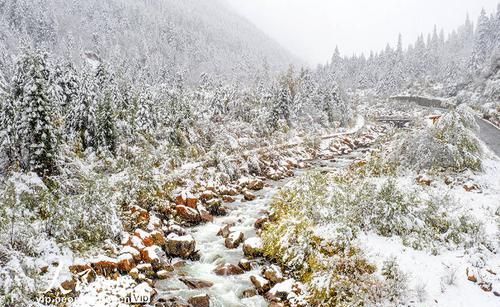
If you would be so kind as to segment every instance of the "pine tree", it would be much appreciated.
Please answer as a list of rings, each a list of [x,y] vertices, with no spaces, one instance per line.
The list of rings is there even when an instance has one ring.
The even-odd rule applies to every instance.
[[[478,22],[474,43],[474,47],[471,62],[471,68],[473,72],[478,72],[484,64],[486,62],[489,50],[488,49],[490,45],[490,25],[489,20],[484,9],[483,9],[479,17]]]
[[[17,132],[15,125],[16,125],[16,111],[14,101],[10,95],[0,95],[0,146],[1,150],[0,154],[4,154],[6,159],[6,163],[5,167],[9,167],[15,163],[17,150],[16,148]]]
[[[38,54],[29,54],[24,57],[28,60],[29,65],[26,71],[25,81],[23,89],[23,93],[19,109],[21,113],[18,124],[20,136],[19,141],[22,145],[23,165],[26,170],[34,171],[41,176],[49,176],[53,174],[57,171],[58,144],[56,127],[54,116],[56,105],[53,103],[48,82],[48,72],[45,57]],[[20,63],[26,64],[25,60]]]
[[[149,89],[145,88],[140,94],[137,104],[137,111],[135,119],[136,128],[139,133],[146,134],[150,134],[154,133],[156,126],[156,122],[153,107],[153,99]]]
[[[70,107],[67,117],[66,122],[71,135],[77,139],[83,150],[91,147],[96,149],[97,143],[96,137],[97,131],[96,115],[97,103],[97,92],[95,82],[95,80],[89,72],[85,71],[81,79],[81,83],[78,92],[78,99],[75,100]]]
[[[115,118],[113,110],[113,93],[111,89],[107,89],[102,96],[97,106],[97,117],[96,121],[97,131],[97,136],[96,134],[97,142],[96,147],[101,149],[105,149],[113,153],[115,152],[117,140],[117,136]]]

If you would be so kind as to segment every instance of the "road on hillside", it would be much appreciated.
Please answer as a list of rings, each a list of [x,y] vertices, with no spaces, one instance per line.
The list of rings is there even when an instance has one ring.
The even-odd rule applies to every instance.
[[[500,158],[500,130],[492,124],[483,119],[479,117],[476,117],[476,121],[480,127],[479,134],[480,139]]]

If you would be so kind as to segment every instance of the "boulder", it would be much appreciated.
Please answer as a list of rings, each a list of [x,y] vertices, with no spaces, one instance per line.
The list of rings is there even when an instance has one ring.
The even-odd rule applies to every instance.
[[[250,261],[247,259],[244,258],[240,260],[238,264],[239,267],[246,271],[250,271],[252,268],[251,261]]]
[[[208,295],[206,294],[199,294],[201,295],[196,295],[191,297],[188,299],[188,303],[191,304],[192,307],[209,307],[210,305],[210,300]]]
[[[152,238],[154,246],[155,245],[161,246],[165,245],[166,242],[165,237],[163,231],[155,230],[150,233],[150,234]]]
[[[250,289],[245,289],[242,294],[243,297],[245,298],[249,298],[257,295],[257,290],[254,288],[248,288]]]
[[[200,198],[205,201],[211,200],[217,197],[217,194],[211,190],[206,190],[200,194]]]
[[[153,245],[144,249],[141,253],[144,262],[152,264],[153,266],[157,266],[161,263],[162,259],[165,259],[166,255],[164,251],[158,246],[157,245]]]
[[[253,237],[245,240],[243,244],[243,250],[244,254],[248,257],[258,257],[262,255],[262,251],[263,245],[262,240],[258,237]]]
[[[140,238],[145,246],[150,246],[154,244],[153,238],[152,238],[151,234],[141,229],[137,229],[134,231],[134,235]]]
[[[189,192],[185,191],[183,192],[182,192],[175,197],[175,201],[176,205],[182,205],[195,209],[198,201],[198,199],[192,194]]]
[[[241,268],[235,265],[225,263],[227,264],[217,266],[214,270],[213,272],[217,275],[221,276],[238,275],[243,274],[244,272]]]
[[[270,265],[263,268],[262,273],[264,277],[274,284],[282,282],[284,280],[283,275],[280,268],[278,266],[274,265]]]
[[[285,300],[291,296],[295,295],[294,291],[295,285],[295,280],[293,279],[288,279],[279,283],[278,283],[271,288],[268,293],[269,295],[279,299],[281,300]]]
[[[150,231],[153,231],[158,229],[161,228],[162,224],[161,219],[155,215],[151,215],[153,216],[150,216],[149,222],[146,228]]]
[[[245,190],[244,192],[243,190],[243,195],[245,200],[250,201],[254,200],[256,199],[256,195],[251,192],[247,190]]]
[[[134,205],[132,206],[131,206],[129,210],[131,214],[130,215],[132,220],[135,221],[135,224],[140,224],[147,225],[149,222],[149,212],[146,210],[138,206]]]
[[[466,268],[466,271],[467,279],[472,282],[476,283],[478,280],[476,276],[477,276],[477,274],[474,269],[472,269]]]
[[[213,222],[214,217],[213,216],[208,210],[201,206],[198,206],[198,211],[200,214],[201,220],[204,222]]]
[[[250,189],[251,190],[260,190],[264,188],[264,183],[262,180],[255,178],[254,179],[250,179],[246,184],[246,188]]]
[[[96,278],[96,274],[94,270],[90,269],[84,270],[86,271],[81,272],[77,275],[81,282],[89,284],[88,283],[94,282]]]
[[[263,218],[259,218],[255,221],[254,226],[257,229],[262,229],[263,225],[267,222],[269,222],[269,218],[265,217],[261,217]]]
[[[201,221],[201,217],[198,211],[195,209],[182,205],[177,205],[176,208],[177,216],[182,220],[191,223],[198,223]]]
[[[119,255],[126,254],[131,254],[133,257],[135,261],[140,261],[142,258],[140,251],[135,248],[131,246],[125,246],[120,250]]]
[[[118,258],[118,270],[122,272],[128,272],[133,268],[134,268],[136,264],[133,255],[129,253],[123,253],[125,254],[121,254]]]
[[[181,259],[176,259],[172,261],[171,264],[174,268],[181,268],[185,266],[186,265],[186,261]]]
[[[463,185],[464,190],[468,192],[480,190],[480,188],[478,184],[472,182],[468,182]]]
[[[139,263],[136,267],[139,273],[144,275],[145,276],[150,277],[154,276],[155,273],[153,269],[152,264],[148,263],[141,263],[140,265]]]
[[[184,283],[187,287],[191,289],[195,289],[208,288],[213,286],[213,283],[211,282],[193,278],[184,277],[180,277],[179,280],[180,281]]]
[[[255,287],[257,291],[259,294],[263,294],[270,290],[270,282],[264,278],[259,276],[253,275],[249,277],[252,283]]]
[[[234,196],[238,195],[239,191],[236,188],[232,187],[223,187],[219,189],[219,194],[221,195],[225,195]]]
[[[416,182],[421,185],[430,186],[430,185],[432,181],[427,175],[423,174],[416,176]]]
[[[182,227],[178,225],[174,224],[168,226],[163,229],[165,234],[166,235],[168,236],[169,234],[174,233],[180,236],[186,235],[187,233],[187,231]]]
[[[206,208],[212,215],[217,216],[222,216],[227,214],[227,209],[224,207],[219,199],[213,199],[206,202]]]
[[[195,247],[196,243],[194,239],[191,235],[179,236],[174,233],[172,233],[167,236],[166,241],[165,248],[167,253],[172,256],[180,257],[185,258],[190,256],[195,251]]]
[[[138,285],[134,287],[133,292],[135,296],[142,297],[147,297],[151,299],[156,293],[156,290],[150,286],[147,282],[143,282]]]
[[[137,268],[134,268],[129,271],[129,276],[133,278],[134,279],[138,279],[139,277],[140,272],[139,271]]]
[[[223,198],[222,196],[223,201],[227,203],[231,203],[235,202],[235,198],[231,196],[227,195],[223,195]]]
[[[492,283],[490,282],[483,282],[485,281],[478,283],[479,287],[484,291],[487,292],[491,292],[492,290]]]
[[[244,239],[244,235],[243,232],[239,231],[235,232],[231,232],[227,237],[225,240],[225,246],[230,249],[232,249],[236,248],[242,243]]]
[[[109,276],[117,270],[118,266],[118,262],[116,259],[105,256],[102,256],[91,262],[92,269],[93,268],[97,275],[108,276]]]
[[[166,270],[160,270],[156,272],[156,275],[158,279],[167,279],[172,277],[173,275],[170,271]]]
[[[120,240],[121,245],[130,245],[131,243],[131,235],[127,232],[124,231],[120,233],[120,237],[121,241]]]
[[[218,236],[222,236],[223,238],[227,238],[231,232],[230,229],[231,225],[227,224],[226,224],[222,227],[221,227],[217,234]]]
[[[59,289],[63,295],[66,295],[72,292],[74,292],[78,281],[73,278],[72,278],[62,282],[59,286]]]
[[[137,250],[141,251],[146,247],[144,244],[143,240],[139,237],[134,235],[135,236],[131,236],[130,242],[130,246],[136,249]]]

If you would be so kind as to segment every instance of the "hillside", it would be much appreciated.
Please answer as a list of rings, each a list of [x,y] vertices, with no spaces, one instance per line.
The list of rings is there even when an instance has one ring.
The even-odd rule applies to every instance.
[[[168,78],[180,71],[187,71],[191,77],[196,78],[204,71],[212,74],[245,78],[265,62],[270,63],[270,68],[276,70],[287,66],[293,59],[285,50],[246,20],[232,11],[224,1],[180,0],[149,1],[121,0],[100,1],[30,0],[11,1],[0,0],[0,27],[2,31],[0,38],[0,48],[9,53],[27,45],[49,49],[63,57],[69,56],[77,63],[81,61],[83,52],[96,52],[98,56],[138,79],[158,80],[158,78]]]

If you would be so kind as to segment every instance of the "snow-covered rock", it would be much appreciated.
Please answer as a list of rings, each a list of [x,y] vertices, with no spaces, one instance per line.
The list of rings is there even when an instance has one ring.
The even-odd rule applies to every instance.
[[[176,208],[177,216],[182,220],[191,223],[198,223],[202,220],[201,219],[199,212],[195,209],[182,205],[177,205]]]
[[[253,237],[245,240],[243,244],[243,251],[246,256],[251,257],[257,257],[261,255],[263,246],[262,240],[258,237]]]
[[[245,272],[240,267],[235,265],[226,263],[226,264],[221,265],[217,266],[214,270],[214,273],[217,275],[225,276],[230,275],[237,275],[242,274]]]
[[[195,249],[196,243],[194,239],[191,235],[179,236],[174,233],[172,233],[167,236],[166,241],[165,248],[167,253],[172,256],[183,257],[183,258],[188,257],[194,253]]]
[[[230,249],[232,249],[236,248],[242,243],[244,239],[244,235],[243,232],[239,231],[235,232],[231,232],[227,237],[225,240],[225,246]]]
[[[257,291],[259,294],[263,294],[270,290],[270,282],[266,279],[260,276],[254,275],[250,276],[251,283],[255,286],[255,287]]]
[[[273,264],[274,265],[267,266],[262,269],[262,273],[265,278],[269,280],[273,284],[282,282],[284,278],[280,268],[277,266]]]

